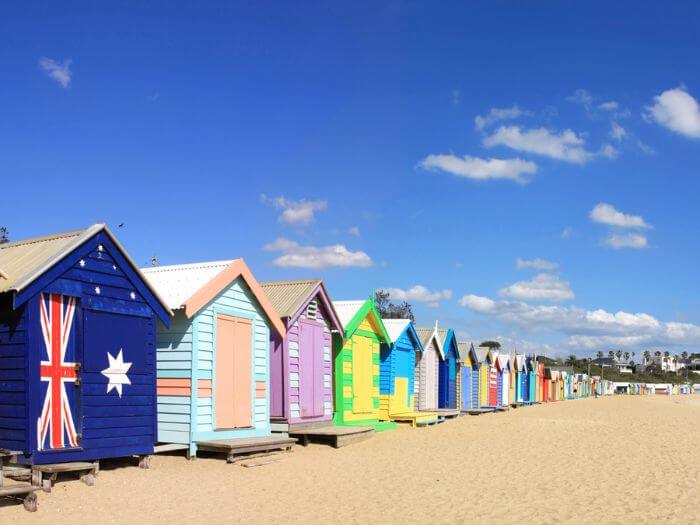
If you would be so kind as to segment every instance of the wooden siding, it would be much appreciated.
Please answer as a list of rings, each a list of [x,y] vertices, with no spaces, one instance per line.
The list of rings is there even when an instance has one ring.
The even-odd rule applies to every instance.
[[[41,404],[39,383],[30,389],[30,404],[26,411],[30,438],[21,449],[33,455],[22,460],[36,464],[86,460],[152,453],[156,435],[156,351],[155,312],[142,294],[146,287],[133,268],[105,233],[98,233],[73,251],[24,290],[23,294],[32,294],[26,303],[28,332],[32,332],[31,340],[27,338],[29,370],[37,371],[46,354],[39,321],[39,302],[41,293],[52,293],[77,297],[77,305],[74,329],[77,337],[83,338],[82,351],[81,383],[78,393],[80,417],[74,414],[77,432],[81,433],[80,448],[47,451],[37,450],[36,423]],[[124,360],[133,363],[128,375],[131,384],[124,385],[121,397],[113,390],[107,393],[107,380],[99,371],[108,366],[105,344],[115,354],[120,347],[110,348],[114,344],[123,345]],[[29,377],[38,383],[38,375],[32,372]],[[131,329],[138,324],[138,330]]]
[[[13,450],[26,450],[27,428],[25,423],[27,415],[26,397],[27,379],[25,360],[26,353],[25,340],[25,307],[21,308],[17,311],[12,311],[10,293],[0,297],[0,448],[5,448]]]
[[[404,413],[413,411],[415,407],[415,396],[414,391],[416,359],[416,351],[415,346],[406,329],[397,340],[391,346],[386,343],[382,343],[380,351],[380,417],[384,420],[389,420],[393,414]]]
[[[186,319],[183,311],[177,311],[171,321],[169,330],[159,321],[157,331],[157,355],[158,401],[157,411],[158,427],[158,441],[167,443],[188,444],[190,440],[190,415],[191,409],[190,392],[173,395],[173,391],[161,390],[161,385],[166,386],[168,380],[179,380],[186,381],[187,386],[191,385],[192,375],[193,326],[190,320]],[[166,379],[166,383],[161,382]]]
[[[430,346],[424,349],[417,362],[416,369],[416,379],[418,391],[418,401],[420,410],[431,410],[438,408],[439,371],[440,356],[434,339]],[[430,382],[428,379],[428,374],[430,374]],[[426,391],[429,387],[431,392]]]
[[[334,422],[339,425],[369,423],[379,421],[379,375],[380,347],[378,333],[373,322],[366,318],[360,323],[358,328],[349,339],[334,337],[335,389],[335,407]],[[371,363],[368,363],[371,380],[367,397],[362,396],[355,381],[353,366],[353,353],[355,345],[360,346],[369,345],[371,349]],[[361,406],[355,406],[354,399],[362,397]]]
[[[182,311],[177,311],[168,330],[159,323],[158,338],[158,380],[177,378],[187,379],[189,384],[196,379],[198,387],[196,392],[178,396],[170,395],[158,397],[158,442],[189,444],[191,453],[197,452],[194,442],[198,440],[243,438],[270,435],[268,393],[269,378],[269,355],[270,339],[268,322],[252,293],[243,280],[239,278],[223,291],[191,319],[187,319]],[[252,407],[252,426],[248,428],[215,430],[215,412],[216,397],[214,393],[216,355],[215,350],[216,330],[215,321],[217,312],[250,319],[253,324],[251,347],[252,357],[251,399]]]
[[[332,347],[332,338],[329,326],[328,315],[320,299],[315,320],[308,318],[305,313],[301,314],[293,324],[288,327],[286,344],[288,360],[288,395],[285,401],[288,405],[286,411],[289,423],[297,423],[332,420],[333,414]],[[321,326],[323,331],[323,376],[324,380],[323,397],[323,415],[318,417],[302,417],[302,411],[300,395],[300,352],[304,351],[300,346],[300,324],[302,320],[306,322],[312,322]]]

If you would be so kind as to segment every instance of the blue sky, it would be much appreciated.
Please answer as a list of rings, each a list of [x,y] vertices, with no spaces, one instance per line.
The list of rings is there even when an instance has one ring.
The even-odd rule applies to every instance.
[[[690,351],[700,348],[700,284],[696,277],[700,143],[698,6],[694,3],[558,2],[546,8],[537,2],[405,2],[278,6],[253,2],[198,6],[175,2],[46,5],[30,3],[6,8],[1,22],[0,182],[8,197],[1,199],[0,221],[15,239],[104,221],[113,227],[136,261],[146,264],[155,253],[162,264],[244,257],[260,280],[323,276],[335,299],[363,298],[379,287],[412,301],[419,322],[452,326],[464,339],[500,338],[508,349],[585,354],[608,349]]]

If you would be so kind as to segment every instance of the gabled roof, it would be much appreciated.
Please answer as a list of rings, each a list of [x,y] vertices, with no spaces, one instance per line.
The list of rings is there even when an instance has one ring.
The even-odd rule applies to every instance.
[[[385,327],[390,340],[391,344],[395,343],[402,335],[403,333],[407,332],[409,336],[414,342],[418,351],[423,351],[422,343],[410,319],[404,319],[382,318],[382,321]]]
[[[479,347],[475,348],[475,354],[479,363],[483,363],[487,358],[491,349],[488,347]]]
[[[421,343],[424,349],[428,349],[434,340],[439,352],[440,356],[444,359],[444,355],[442,346],[442,342],[438,334],[437,324],[433,327],[416,327],[416,331],[421,341]]]
[[[517,354],[515,355],[516,363],[516,369],[519,373],[520,372],[525,368],[526,368],[526,359],[524,354]]]
[[[458,341],[457,345],[459,354],[459,361],[462,363],[466,362],[467,356],[469,356],[471,361],[472,366],[478,365],[478,360],[473,343],[470,341]]]
[[[511,368],[511,358],[509,354],[505,353],[499,353],[498,359],[499,363],[499,365],[498,365],[501,370],[505,370]]]
[[[262,289],[281,318],[290,320],[298,316],[301,312],[316,295],[320,295],[321,300],[330,317],[329,322],[331,328],[342,332],[343,327],[321,279],[305,279],[306,280],[271,281],[259,283]]]
[[[130,266],[156,300],[160,303],[159,308],[165,308],[167,315],[172,315],[167,303],[145,277],[120,243],[104,223],[97,223],[87,228],[10,242],[0,245],[0,293],[12,291],[20,292],[90,239],[100,233],[104,233],[119,251],[121,256]]]
[[[365,300],[333,301],[333,305],[338,315],[343,326],[345,338],[350,338],[360,325],[367,315],[371,314],[375,320],[380,333],[380,338],[390,344],[390,340],[380,315],[372,299]]]
[[[239,277],[243,279],[260,305],[273,327],[281,336],[285,336],[285,328],[278,314],[245,263],[243,259],[230,260],[155,267],[144,269],[143,272],[154,287],[160,291],[171,309],[183,309],[186,317],[191,318]]]
[[[456,337],[452,329],[437,329],[438,338],[442,347],[442,352],[445,357],[448,351],[447,346],[450,341],[454,341],[456,347],[457,343]],[[455,354],[457,359],[459,359],[459,350],[455,347]]]

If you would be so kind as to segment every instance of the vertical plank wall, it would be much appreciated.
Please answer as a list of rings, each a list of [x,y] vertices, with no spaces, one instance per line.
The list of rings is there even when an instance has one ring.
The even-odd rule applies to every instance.
[[[322,303],[319,299],[316,319],[310,319],[306,316],[306,312],[302,313],[293,324],[289,326],[287,333],[288,357],[289,391],[287,398],[288,408],[287,414],[289,423],[299,423],[331,420],[333,416],[332,365],[331,353],[332,343],[331,335],[326,310],[322,307]],[[300,399],[299,352],[300,330],[299,321],[302,320],[313,322],[323,327],[323,382],[324,386],[323,395],[324,415],[319,417],[302,418],[301,414]]]
[[[16,311],[12,311],[10,293],[4,297],[0,297],[0,448],[5,448],[13,450],[24,450],[26,438],[26,374],[25,357],[26,353],[25,338],[25,324],[24,307]]]

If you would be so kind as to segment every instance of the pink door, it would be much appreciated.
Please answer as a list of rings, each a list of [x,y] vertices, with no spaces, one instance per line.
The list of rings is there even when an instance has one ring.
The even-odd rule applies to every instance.
[[[323,345],[323,326],[314,322],[300,321],[299,369],[299,388],[301,417],[315,417],[322,416],[324,412]]]
[[[215,424],[217,429],[252,427],[252,356],[253,352],[252,333],[252,320],[218,314],[216,329],[215,412]]]

